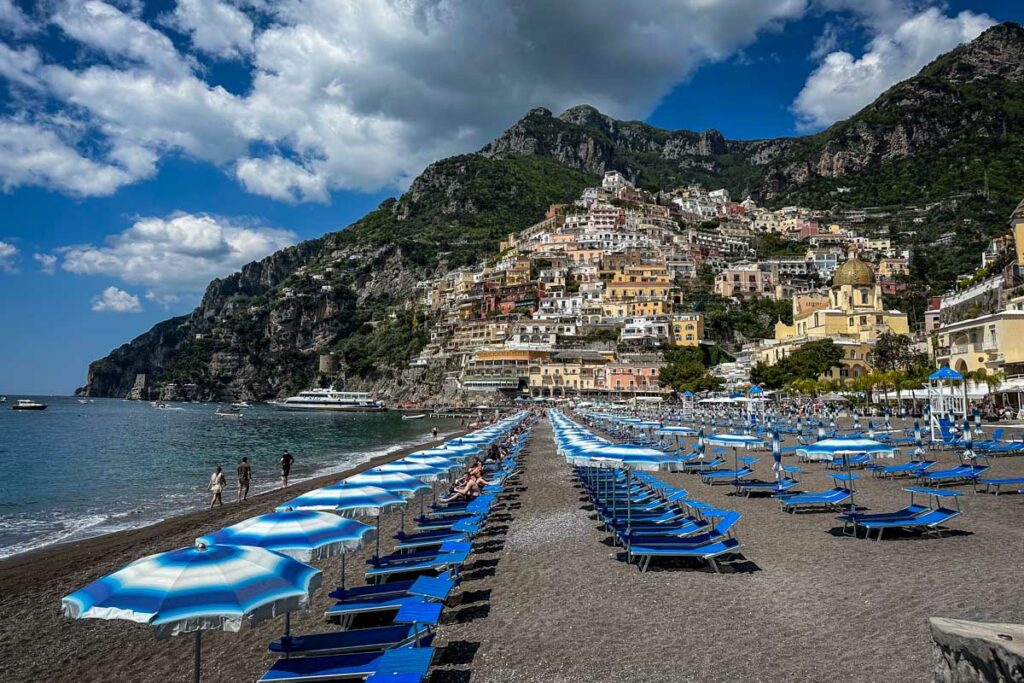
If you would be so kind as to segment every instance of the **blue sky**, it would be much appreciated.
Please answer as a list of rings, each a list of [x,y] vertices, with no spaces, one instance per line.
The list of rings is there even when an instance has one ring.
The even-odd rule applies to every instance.
[[[755,138],[803,134],[845,117],[934,57],[998,21],[1024,21],[1023,3],[907,0],[725,0],[716,4],[657,0],[634,4],[581,0],[560,3],[453,0],[392,5],[384,0],[348,3],[337,0],[173,0],[159,3],[80,1],[37,3],[0,0],[0,382],[0,393],[67,393],[84,382],[88,364],[163,319],[192,310],[208,280],[290,243],[342,228],[401,190],[430,160],[479,148],[535,105],[558,111],[585,101],[618,118],[642,119],[664,128],[719,129],[729,138]]]

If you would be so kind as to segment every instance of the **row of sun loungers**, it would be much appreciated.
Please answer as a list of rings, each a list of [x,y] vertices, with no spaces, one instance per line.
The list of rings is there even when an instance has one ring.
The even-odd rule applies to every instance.
[[[740,517],[739,513],[719,509],[690,497],[686,491],[669,485],[641,468],[634,469],[625,463],[620,467],[608,467],[606,462],[596,459],[592,465],[585,460],[573,465],[573,474],[593,503],[596,512],[615,543],[625,548],[628,561],[637,560],[640,571],[646,571],[654,558],[690,558],[705,562],[718,573],[720,557],[739,552],[740,544],[733,534],[733,529]],[[549,416],[555,431],[556,444],[560,453],[570,459],[581,442],[599,444],[604,440],[556,411],[550,411]],[[725,461],[719,457],[709,461],[699,462],[694,459],[676,459],[671,464],[671,468],[713,473]]]
[[[467,502],[431,505],[429,511],[417,518],[415,530],[397,533],[394,552],[370,559],[366,573],[367,585],[340,587],[329,594],[337,601],[324,613],[326,621],[335,624],[338,630],[315,634],[283,637],[270,644],[270,651],[283,656],[262,677],[258,683],[294,683],[312,681],[364,680],[370,683],[413,683],[424,680],[433,660],[433,629],[439,622],[447,599],[460,582],[462,568],[472,551],[474,536],[483,528],[503,486],[518,475],[517,458],[529,432],[524,432],[510,449],[508,457],[488,472],[487,479],[499,481],[492,491]],[[356,624],[368,620],[374,623],[368,627],[354,628]]]

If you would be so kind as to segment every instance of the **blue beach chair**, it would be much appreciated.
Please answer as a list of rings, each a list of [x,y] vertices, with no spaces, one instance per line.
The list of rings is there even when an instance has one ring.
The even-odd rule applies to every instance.
[[[259,679],[259,683],[298,683],[349,680],[383,680],[382,676],[400,676],[402,681],[422,681],[426,677],[434,655],[434,649],[430,647],[404,647],[380,652],[355,653],[317,657],[288,658],[279,660]]]

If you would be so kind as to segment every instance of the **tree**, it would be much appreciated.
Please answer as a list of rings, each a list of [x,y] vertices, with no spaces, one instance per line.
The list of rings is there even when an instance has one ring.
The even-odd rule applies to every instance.
[[[675,391],[682,392],[688,390],[695,393],[703,391],[717,390],[725,381],[709,373],[705,364],[704,353],[700,348],[683,348],[666,351],[664,355],[666,363],[661,369],[659,376],[660,383],[664,386],[671,386]]]
[[[760,362],[754,365],[751,371],[751,380],[770,389],[779,389],[796,380],[816,380],[840,364],[844,356],[844,350],[829,339],[806,342],[787,357],[770,366]]]
[[[908,335],[897,334],[887,331],[878,337],[873,353],[873,364],[876,369],[882,372],[891,372],[910,369],[915,355],[913,351],[913,339]]]

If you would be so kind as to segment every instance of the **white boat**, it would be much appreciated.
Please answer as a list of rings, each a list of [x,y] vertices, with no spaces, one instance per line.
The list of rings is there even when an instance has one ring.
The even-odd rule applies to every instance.
[[[5,396],[0,396],[0,403],[4,403],[7,401],[7,397]]]
[[[367,392],[354,392],[338,391],[331,389],[315,389],[301,392],[296,396],[290,397],[274,405],[287,409],[306,410],[321,410],[363,412],[385,411],[385,407],[381,402],[374,400]]]
[[[402,418],[404,420],[413,420],[422,419],[428,416],[425,414],[418,414],[414,415],[403,415]]]
[[[236,407],[218,407],[214,414],[221,417],[239,418],[243,417],[240,409]]]
[[[39,411],[47,409],[47,404],[40,403],[27,399],[19,399],[12,407],[13,410],[26,411]]]
[[[253,407],[248,402],[244,401],[241,401],[230,404],[234,408],[248,408]]]

